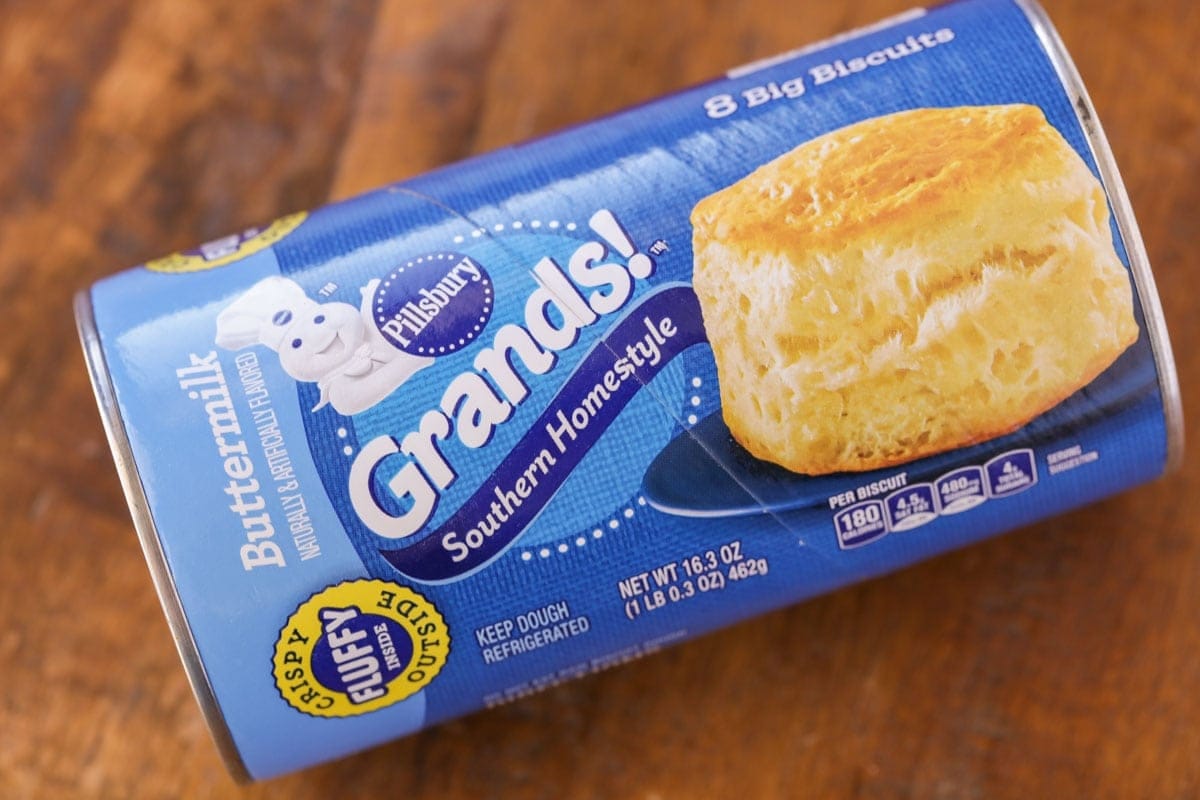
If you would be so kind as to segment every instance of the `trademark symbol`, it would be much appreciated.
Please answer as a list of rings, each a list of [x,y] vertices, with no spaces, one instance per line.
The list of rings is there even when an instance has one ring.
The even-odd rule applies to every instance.
[[[663,254],[669,250],[668,244],[664,240],[658,239],[649,248],[649,253],[656,256]]]
[[[328,282],[319,290],[318,294],[326,297],[331,295],[337,288],[337,284],[333,282]]]

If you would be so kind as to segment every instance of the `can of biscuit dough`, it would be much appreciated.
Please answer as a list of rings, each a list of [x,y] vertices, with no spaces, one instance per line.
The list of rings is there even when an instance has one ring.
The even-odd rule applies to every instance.
[[[326,760],[655,651],[666,645],[1072,508],[1157,477],[1181,458],[1181,409],[1168,341],[1142,243],[1108,147],[1079,78],[1044,15],[1026,0],[964,0],[738,69],[717,80],[621,114],[142,265],[99,283],[77,298],[79,326],[104,421],[142,544],[186,668],[221,750],[236,775],[260,779]]]

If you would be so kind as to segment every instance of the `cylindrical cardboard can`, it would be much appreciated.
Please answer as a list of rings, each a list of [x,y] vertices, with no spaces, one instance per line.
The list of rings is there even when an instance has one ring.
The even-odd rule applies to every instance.
[[[973,542],[1156,478],[1180,459],[1182,422],[1176,377],[1151,273],[1117,170],[1079,78],[1042,12],[1026,0],[962,0],[751,65],[706,84],[602,120],[157,260],[100,282],[76,299],[79,325],[101,410],[143,547],[191,681],[222,752],[236,775],[260,779],[329,759],[652,652],[665,645]]]

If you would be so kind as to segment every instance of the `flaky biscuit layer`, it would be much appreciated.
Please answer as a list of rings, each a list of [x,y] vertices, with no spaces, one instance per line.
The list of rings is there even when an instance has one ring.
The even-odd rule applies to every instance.
[[[755,456],[807,474],[876,469],[1006,434],[1057,404],[1104,370],[1138,335],[1127,272],[1114,252],[1105,194],[1082,160],[1034,106],[912,110],[866,121],[809,141],[697,204],[693,214],[696,288],[717,363],[723,411],[732,434]]]

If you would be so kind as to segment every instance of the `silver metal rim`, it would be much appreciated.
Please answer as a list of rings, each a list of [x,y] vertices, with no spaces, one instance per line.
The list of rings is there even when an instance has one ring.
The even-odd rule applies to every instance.
[[[114,391],[95,324],[90,293],[80,292],[75,295],[74,308],[78,331],[104,427],[140,543],[179,655],[183,663],[193,692],[218,750],[231,774],[237,782],[246,783],[252,779],[242,760],[220,708],[186,617],[152,517],[133,455],[127,432],[119,413]]]
[[[1067,91],[1100,172],[1115,213],[1115,218],[1126,248],[1153,350],[1161,392],[1167,437],[1166,474],[1175,471],[1183,464],[1184,430],[1182,402],[1177,372],[1165,320],[1148,257],[1125,187],[1093,105],[1080,76],[1061,39],[1046,13],[1035,0],[1015,0],[1026,15]]]

